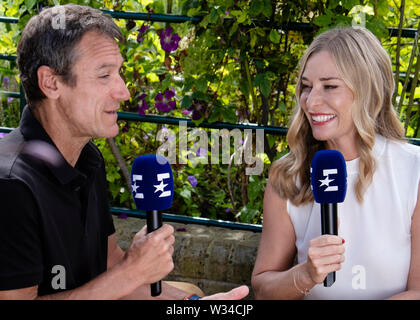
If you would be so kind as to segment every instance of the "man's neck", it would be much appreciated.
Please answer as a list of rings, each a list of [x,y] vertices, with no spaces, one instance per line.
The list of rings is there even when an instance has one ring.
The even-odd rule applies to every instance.
[[[55,112],[56,108],[49,104],[45,104],[36,107],[33,113],[36,118],[52,140],[64,158],[71,166],[75,166],[84,147],[89,141],[89,139],[84,137],[76,137],[72,133],[68,124],[59,113]]]

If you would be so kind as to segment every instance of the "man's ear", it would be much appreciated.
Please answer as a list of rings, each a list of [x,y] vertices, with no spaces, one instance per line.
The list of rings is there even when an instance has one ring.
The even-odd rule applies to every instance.
[[[47,66],[43,65],[38,68],[37,73],[38,81],[38,85],[40,89],[44,94],[47,98],[53,99],[57,99],[59,96],[59,92],[58,88],[57,83],[59,80],[53,69]]]

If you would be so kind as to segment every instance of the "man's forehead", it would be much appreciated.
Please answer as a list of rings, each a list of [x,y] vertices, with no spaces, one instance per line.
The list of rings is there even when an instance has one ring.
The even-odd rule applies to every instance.
[[[117,42],[109,36],[102,34],[96,31],[89,31],[84,35],[80,41],[77,46],[77,51],[78,59],[85,63],[89,64],[89,67],[96,69],[101,69],[106,67],[119,66],[121,65],[123,61]]]

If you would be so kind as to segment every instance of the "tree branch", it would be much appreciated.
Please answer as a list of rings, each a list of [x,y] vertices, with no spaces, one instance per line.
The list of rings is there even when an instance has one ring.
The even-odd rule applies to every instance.
[[[130,174],[126,164],[123,158],[120,153],[119,149],[115,142],[114,138],[107,138],[106,140],[112,152],[116,159],[123,176],[124,177],[125,185],[130,194],[131,190]],[[132,200],[129,196],[130,202],[131,205]]]

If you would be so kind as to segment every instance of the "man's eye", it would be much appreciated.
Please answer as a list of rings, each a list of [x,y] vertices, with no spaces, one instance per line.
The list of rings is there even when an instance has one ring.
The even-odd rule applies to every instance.
[[[99,77],[100,78],[108,78],[109,76],[109,74],[106,74]]]

